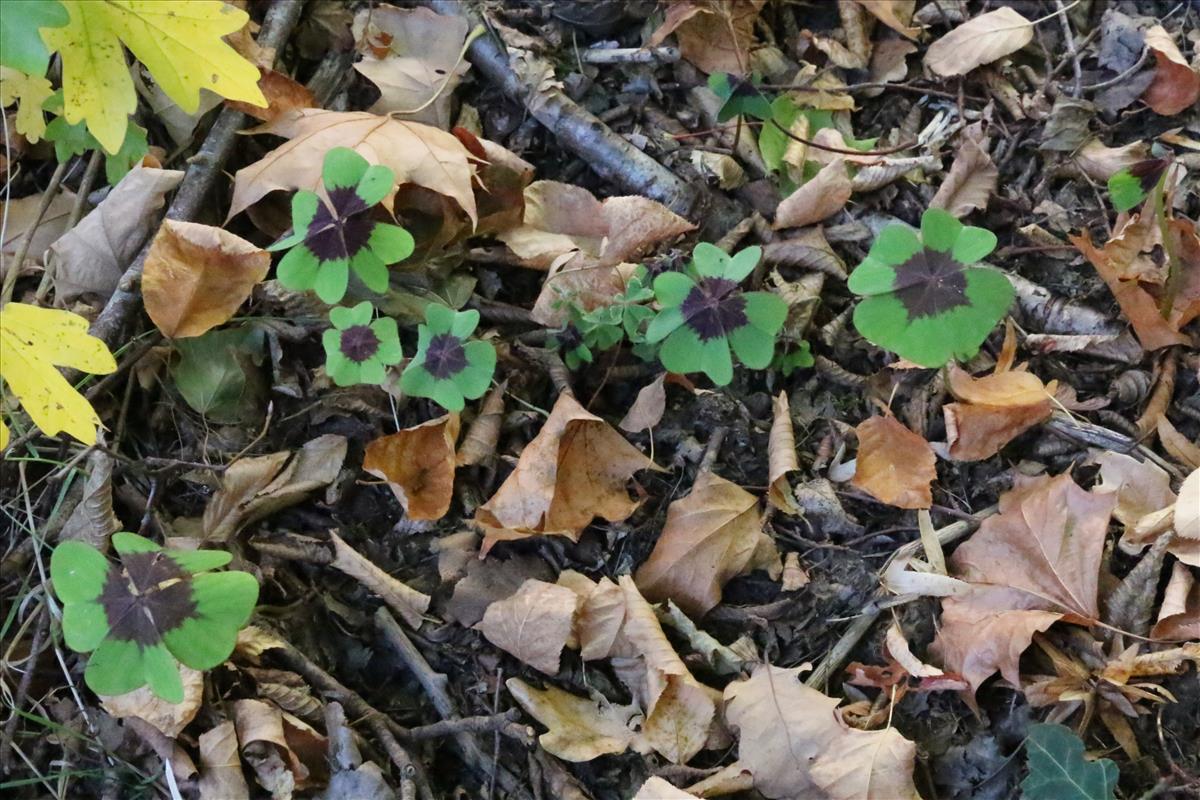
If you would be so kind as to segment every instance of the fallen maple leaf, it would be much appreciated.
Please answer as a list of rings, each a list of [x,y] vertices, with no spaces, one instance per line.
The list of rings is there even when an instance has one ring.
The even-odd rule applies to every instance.
[[[258,282],[264,279],[272,262],[268,252],[225,230],[207,225],[168,219],[164,220],[153,240],[143,268],[142,287],[147,314],[163,334],[171,339],[198,336],[230,319]]]
[[[799,463],[796,455],[794,431],[786,392],[781,391],[773,403],[773,419],[768,441],[768,476],[769,486],[767,499],[770,504],[781,511],[793,515],[802,513],[788,481],[789,474],[799,471]]]
[[[745,0],[735,3],[727,3],[720,0],[684,0],[670,4],[661,25],[651,36],[647,46],[654,47],[660,45],[670,34],[675,33],[683,58],[705,73],[723,72],[745,74],[749,71],[749,50],[753,40],[753,26],[766,0]]]
[[[781,202],[777,208],[773,228],[779,229],[811,225],[833,215],[842,209],[851,196],[851,182],[843,158],[838,158],[825,166],[814,176]]]
[[[571,636],[578,602],[578,594],[566,587],[530,578],[511,596],[488,606],[483,618],[475,627],[492,643],[532,667],[552,677],[558,673],[561,652]]]
[[[453,487],[456,462],[455,445],[459,430],[458,414],[448,414],[443,416],[374,440],[367,445],[362,469],[385,480],[410,518],[416,520],[438,520],[445,515],[453,498]]]
[[[926,66],[937,75],[948,77],[965,74],[978,67],[995,61],[1019,50],[1031,42],[1035,32],[1031,22],[1011,8],[1003,7],[978,16],[955,28],[928,47],[924,60]]]
[[[517,678],[510,678],[504,683],[515,701],[528,713],[549,730],[537,739],[541,747],[554,756],[570,762],[586,762],[603,755],[624,752],[636,738],[636,734],[629,726],[629,721],[637,715],[637,708],[633,705],[626,706],[612,705],[601,697],[590,699],[579,697],[552,686],[542,690],[536,689]]]
[[[999,500],[999,514],[985,519],[976,533],[953,553],[949,563],[954,575],[973,584],[971,592],[943,599],[942,626],[932,646],[947,670],[960,674],[970,684],[972,693],[997,669],[1012,685],[1020,687],[1018,659],[1037,633],[1065,616],[1085,624],[1099,617],[1097,589],[1108,523],[1117,498],[1111,493],[1083,491],[1067,474],[1022,480]]]
[[[270,133],[290,140],[259,160],[236,173],[228,220],[273,190],[300,189],[316,191],[321,187],[321,171],[326,150],[340,146],[353,149],[373,164],[382,164],[392,169],[399,184],[412,183],[454,199],[474,223],[477,213],[472,186],[473,171],[467,149],[451,134],[430,126],[362,112],[338,112],[319,109],[301,109],[283,114],[271,122],[253,129],[251,133]]]
[[[969,136],[964,136],[947,175],[929,205],[935,208],[942,208],[955,217],[962,217],[973,210],[986,208],[990,196],[996,189],[999,171],[980,142]]]
[[[882,502],[902,508],[929,508],[932,504],[931,484],[936,478],[936,458],[929,442],[906,427],[890,415],[873,417],[859,424],[855,430],[860,444],[852,483]]]
[[[1200,75],[1186,60],[1171,37],[1161,25],[1154,25],[1144,33],[1145,46],[1153,51],[1157,64],[1153,80],[1143,94],[1142,99],[1155,113],[1166,116],[1173,116],[1195,106],[1200,97]]]
[[[475,520],[486,532],[481,552],[484,556],[496,542],[542,535],[562,535],[575,542],[584,528],[598,515],[611,522],[623,520],[639,505],[627,495],[626,484],[634,473],[642,469],[662,470],[601,419],[589,413],[570,394],[561,394],[539,434],[523,450],[514,470],[491,498],[477,510]]]

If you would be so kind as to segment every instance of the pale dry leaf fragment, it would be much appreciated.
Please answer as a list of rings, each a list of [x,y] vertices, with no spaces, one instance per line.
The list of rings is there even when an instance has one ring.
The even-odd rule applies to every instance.
[[[243,527],[287,507],[300,502],[311,492],[328,485],[339,474],[346,455],[347,441],[345,437],[327,433],[308,442],[295,452],[284,451],[266,455],[240,459],[230,464],[222,476],[222,485],[205,508],[202,526],[204,540],[223,542]]]
[[[122,695],[99,695],[103,708],[114,718],[136,717],[146,722],[167,737],[173,739],[196,717],[203,699],[204,674],[185,665],[180,665],[183,688],[183,700],[179,703],[173,703],[162,700],[147,685]]]
[[[571,636],[579,598],[575,592],[567,587],[532,579],[526,581],[512,596],[491,604],[487,609],[482,620],[475,626],[490,642],[532,667],[552,677],[558,673],[561,652]]]
[[[788,480],[790,474],[799,470],[799,463],[796,455],[794,431],[787,393],[782,390],[773,402],[773,418],[768,440],[768,476],[769,486],[767,500],[772,506],[788,514],[798,514],[800,510]]]
[[[651,776],[636,792],[632,800],[699,800],[698,796],[677,788],[659,776]]]
[[[917,51],[918,47],[913,43],[899,39],[890,39],[878,42],[875,46],[869,67],[870,80],[875,83],[891,83],[901,81],[908,75],[907,57]],[[865,90],[868,94],[873,92],[877,96],[886,90],[881,87]]]
[[[602,755],[624,752],[637,737],[628,724],[637,716],[637,707],[613,705],[602,698],[590,699],[576,696],[550,685],[541,691],[516,678],[509,678],[504,684],[515,701],[548,730],[540,736],[538,742],[546,751],[557,757],[570,762],[583,762],[592,760]]]
[[[301,109],[318,107],[316,98],[308,87],[292,78],[267,66],[259,66],[260,75],[258,86],[269,104],[264,108],[240,101],[230,101],[228,105],[262,122],[269,122],[286,113]]]
[[[1175,504],[1174,517],[1175,531],[1180,538],[1191,540],[1200,540],[1200,468],[1196,468],[1186,477],[1180,489],[1179,497]]]
[[[87,458],[87,478],[82,488],[82,497],[58,533],[58,541],[74,539],[85,542],[105,552],[108,548],[110,535],[122,529],[122,524],[113,511],[112,477],[113,457],[101,450],[94,450]]]
[[[1151,49],[1158,65],[1153,80],[1141,97],[1155,113],[1166,116],[1173,116],[1195,106],[1200,97],[1200,73],[1189,64],[1170,35],[1161,25],[1155,25],[1145,32],[1145,46]]]
[[[857,0],[858,4],[885,25],[893,30],[910,39],[915,39],[921,34],[921,28],[911,25],[916,5],[916,0]],[[883,42],[876,44],[877,49]]]
[[[199,750],[201,765],[198,787],[201,800],[249,800],[249,789],[242,771],[235,725],[233,721],[224,721],[199,736]]]
[[[795,552],[788,552],[784,558],[781,585],[781,592],[795,591],[805,586],[810,582],[810,578],[800,563],[799,554]]]
[[[649,430],[658,425],[665,411],[666,400],[665,379],[667,373],[664,372],[640,390],[633,403],[626,414],[618,424],[621,429],[631,433]]]
[[[1166,589],[1156,622],[1151,632],[1152,638],[1162,640],[1200,639],[1200,585],[1186,565],[1177,561],[1173,566],[1172,573]]]
[[[869,418],[854,429],[860,441],[855,473],[852,483],[882,502],[902,508],[928,508],[932,503],[931,485],[936,478],[936,458],[929,442],[889,415]]]
[[[549,418],[537,435],[523,450],[514,470],[497,491],[476,513],[476,522],[486,531],[482,551],[484,555],[498,541],[545,535],[561,535],[575,541],[584,528],[597,516],[614,523],[627,518],[639,504],[628,496],[626,485],[633,474],[642,469],[661,469],[600,418],[589,413],[570,395],[562,393],[557,400]]]
[[[830,800],[920,800],[912,775],[917,746],[893,728],[868,731],[846,728],[836,743],[836,751],[832,747],[812,765],[811,774],[812,781],[823,790]]]
[[[972,590],[972,586],[964,581],[935,572],[926,564],[918,559],[901,557],[892,560],[887,566],[881,579],[881,584],[889,591],[898,595],[933,596],[943,597],[969,594]]]
[[[840,211],[852,194],[851,183],[844,160],[840,158],[826,165],[811,179],[782,201],[777,208],[773,229],[780,229],[810,225],[825,219]]]
[[[761,521],[757,498],[733,483],[706,470],[699,474],[689,495],[670,504],[662,532],[650,556],[635,573],[636,583],[644,595],[654,601],[673,599],[685,612],[698,618],[719,603],[723,585],[746,569],[762,536]]]
[[[1073,154],[1072,159],[1082,172],[1094,181],[1105,182],[1115,173],[1128,168],[1142,160],[1149,158],[1149,147],[1141,140],[1117,147],[1107,147],[1099,139],[1093,138],[1087,142]]]
[[[437,520],[446,515],[452,501],[456,460],[455,445],[460,426],[458,414],[452,413],[374,440],[367,445],[363,463],[364,470],[385,480],[409,517],[415,520]]]
[[[493,455],[499,440],[504,409],[504,396],[507,386],[503,383],[494,387],[485,398],[475,419],[468,428],[456,453],[455,462],[458,467],[479,464]]]
[[[930,207],[941,208],[956,217],[962,217],[974,210],[986,208],[989,198],[997,186],[999,171],[979,142],[969,136],[964,136],[948,173],[930,203]]]
[[[466,147],[452,134],[424,124],[377,116],[368,112],[340,112],[317,109],[301,109],[283,114],[271,122],[253,129],[251,133],[270,133],[289,140],[259,160],[237,171],[228,219],[232,217],[272,191],[299,189],[315,191],[321,188],[321,172],[325,151],[337,146],[350,147],[373,164],[381,164],[392,169],[398,184],[412,183],[453,199],[474,223],[478,219],[472,184],[474,172]]]
[[[1173,426],[1164,414],[1157,422],[1157,433],[1164,450],[1180,463],[1191,469],[1200,469],[1200,446],[1190,441]]]
[[[329,531],[330,539],[333,546],[334,558],[330,565],[356,580],[377,595],[413,629],[420,628],[423,614],[427,611],[432,598],[393,577],[356,551],[335,532]]]
[[[466,575],[455,584],[453,593],[445,608],[447,618],[465,627],[471,627],[482,619],[488,606],[511,595],[530,577],[552,582],[555,576],[548,564],[541,559],[531,556],[516,556],[503,560],[491,559],[484,561],[477,557],[466,564]]]
[[[898,623],[893,622],[889,627],[885,637],[885,642],[888,654],[897,662],[911,675],[918,677],[932,677],[944,675],[944,671],[938,668],[920,661],[912,652],[903,632]]]
[[[43,255],[48,247],[64,234],[76,200],[75,193],[64,189],[54,196],[36,228],[26,253],[26,264],[21,264],[21,268],[34,264],[42,264]],[[0,211],[7,219],[3,239],[0,243],[0,252],[8,259],[14,257],[23,240],[34,225],[43,199],[39,193],[0,204]]]
[[[223,229],[191,222],[167,219],[163,221],[151,244],[143,269],[142,288],[147,314],[167,338],[181,338],[198,336],[229,320],[249,296],[254,286],[265,278],[272,262],[268,252]]]
[[[754,41],[754,24],[766,0],[745,0],[735,3],[712,2],[712,0],[687,0],[668,5],[662,25],[649,37],[648,46],[657,47],[671,34],[675,34],[683,58],[705,73],[724,72],[744,74],[749,70],[749,50]]]
[[[1174,505],[1177,497],[1170,487],[1170,476],[1160,467],[1148,461],[1143,462],[1124,454],[1113,451],[1093,451],[1091,461],[1100,466],[1101,483],[1097,486],[1096,491],[1111,492],[1117,496],[1113,514],[1128,530],[1145,516]]]
[[[596,583],[574,570],[565,570],[559,575],[558,583],[569,588],[576,593],[580,601],[575,620],[574,632],[582,659],[586,661],[607,658],[621,630],[625,616],[625,604],[624,593],[620,587],[605,576]]]
[[[439,579],[444,583],[452,583],[465,576],[469,564],[478,558],[478,547],[479,535],[473,530],[468,529],[445,535],[430,543],[430,551],[437,554]]]
[[[158,222],[157,212],[165,202],[165,195],[183,180],[183,171],[158,169],[138,166],[125,175],[100,204],[73,228],[49,246],[47,258],[54,261],[56,302],[65,306],[89,294],[105,301],[112,294],[124,272]]]
[[[962,75],[980,66],[994,62],[1019,50],[1031,42],[1034,36],[1033,23],[1011,8],[1003,7],[978,16],[955,28],[935,42],[927,49],[924,61],[927,67],[934,73],[943,77]]]

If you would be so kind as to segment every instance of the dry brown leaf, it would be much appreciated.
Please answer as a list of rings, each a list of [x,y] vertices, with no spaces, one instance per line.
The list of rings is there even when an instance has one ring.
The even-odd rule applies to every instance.
[[[930,207],[941,208],[956,217],[962,217],[974,210],[986,208],[989,197],[996,189],[999,172],[984,148],[972,137],[964,136],[948,173],[930,203]]]
[[[201,800],[249,800],[249,789],[242,771],[235,725],[233,721],[226,721],[212,728],[199,736],[199,749],[201,764],[201,774],[198,785]]]
[[[615,706],[600,697],[590,699],[579,697],[552,686],[542,690],[536,689],[517,678],[509,678],[505,684],[510,694],[523,709],[549,730],[538,738],[539,744],[550,754],[569,762],[585,762],[607,754],[623,753],[635,740],[637,736],[628,724],[637,714],[636,706]]]
[[[572,632],[578,601],[577,593],[566,587],[530,578],[509,598],[491,604],[487,609],[481,622],[474,626],[492,643],[532,667],[552,677],[558,674],[561,652]]]
[[[1128,530],[1145,516],[1175,505],[1176,496],[1170,487],[1170,477],[1163,469],[1152,463],[1139,461],[1127,455],[1113,451],[1095,451],[1091,460],[1100,466],[1101,483],[1096,487],[1096,491],[1109,492],[1116,494],[1116,504],[1112,513]],[[1140,552],[1143,546],[1138,546],[1132,552]]]
[[[749,679],[733,682],[725,688],[725,716],[730,725],[738,729],[740,741],[737,765],[752,772],[755,789],[774,800],[806,800],[820,796],[840,800],[915,800],[919,797],[911,780],[916,746],[893,730],[859,731],[846,727],[835,710],[839,701],[801,683],[798,676],[805,667],[786,669],[766,664],[757,666]]]
[[[800,563],[798,552],[788,552],[784,559],[781,584],[781,592],[795,591],[810,583],[810,578]]]
[[[287,507],[300,502],[311,492],[327,485],[338,476],[345,458],[347,446],[345,437],[328,434],[312,439],[294,453],[285,451],[266,455],[240,459],[230,464],[222,476],[222,485],[205,508],[202,526],[204,541],[224,542],[243,527]]]
[[[473,170],[467,149],[451,134],[431,126],[383,117],[366,112],[339,112],[316,109],[303,109],[283,114],[271,122],[253,129],[251,133],[270,133],[289,140],[256,162],[236,172],[229,219],[272,191],[299,189],[317,191],[321,186],[321,171],[325,152],[335,146],[349,147],[374,164],[381,164],[393,169],[398,184],[412,183],[454,199],[474,223],[477,213],[472,184]]]
[[[733,483],[706,470],[698,475],[690,494],[670,504],[661,535],[649,557],[636,572],[636,583],[645,596],[654,601],[673,600],[689,615],[699,618],[720,602],[722,588],[729,580],[745,571],[763,534],[757,498]]]
[[[851,182],[847,172],[844,159],[839,158],[826,165],[814,176],[781,202],[777,209],[773,229],[780,229],[810,225],[830,217],[842,209],[851,196]]]
[[[452,413],[374,440],[367,445],[363,463],[364,470],[385,480],[410,518],[417,520],[437,520],[446,515],[452,501],[456,459],[455,446],[460,424],[458,415]]]
[[[726,72],[746,75],[749,71],[749,50],[754,40],[753,30],[754,24],[766,0],[744,0],[734,3],[728,3],[721,0],[683,0],[669,5],[662,24],[651,36],[647,46],[658,47],[670,34],[675,33],[683,58],[705,73]]]
[[[1003,7],[978,16],[955,28],[927,48],[924,62],[933,73],[945,77],[963,75],[980,66],[994,62],[1019,50],[1031,42],[1034,36],[1034,30],[1031,22],[1011,8]]]
[[[624,591],[605,576],[595,583],[580,573],[566,569],[559,576],[558,583],[569,588],[576,593],[580,601],[575,621],[575,635],[582,659],[586,661],[607,658],[610,653],[624,622],[625,610]]]
[[[796,454],[794,433],[787,393],[782,390],[773,402],[773,419],[768,441],[768,473],[769,487],[767,497],[768,502],[781,511],[795,515],[801,511],[797,503],[788,480],[790,474],[799,470],[799,463]]]
[[[869,67],[870,80],[875,83],[890,83],[902,81],[907,77],[908,71],[907,57],[918,50],[917,44],[900,39],[889,39],[876,43]],[[864,91],[869,96],[882,94],[886,89],[879,87]]]
[[[562,393],[557,400],[549,418],[537,435],[523,450],[514,470],[491,498],[477,510],[475,520],[486,531],[481,553],[485,555],[496,542],[542,535],[563,535],[575,542],[584,528],[597,516],[613,522],[624,520],[639,504],[628,496],[626,485],[635,472],[644,469],[661,469],[600,418],[589,413],[570,395]]]
[[[200,708],[203,698],[204,681],[202,672],[180,664],[183,687],[183,700],[179,703],[170,703],[159,698],[147,685],[122,695],[99,695],[103,708],[114,718],[136,717],[148,723],[167,737],[173,739],[194,719]]]
[[[376,594],[411,627],[415,629],[420,627],[423,615],[427,610],[431,601],[431,597],[412,588],[393,577],[360,554],[333,531],[329,531],[334,557],[330,565],[357,580],[365,587]]]
[[[87,478],[83,486],[81,498],[75,508],[62,526],[57,537],[59,541],[74,539],[90,544],[103,552],[108,549],[110,535],[123,529],[123,525],[113,510],[112,472],[114,461],[112,456],[102,450],[94,450],[87,457]]]
[[[929,442],[889,415],[869,418],[855,428],[859,442],[856,469],[852,483],[882,502],[901,508],[929,508],[932,504],[931,484],[936,478],[936,458]]]
[[[1163,640],[1200,640],[1200,586],[1187,566],[1181,562],[1176,562],[1166,589],[1156,622],[1151,632],[1152,638]]]
[[[259,65],[260,76],[258,85],[268,103],[265,108],[240,101],[228,101],[229,106],[263,122],[270,122],[285,113],[301,109],[317,107],[316,98],[308,88],[294,79],[267,66]]]
[[[56,303],[65,306],[88,294],[105,300],[112,294],[122,275],[158,222],[158,210],[165,204],[165,195],[179,184],[185,174],[181,171],[156,169],[138,166],[125,175],[100,204],[72,229],[49,245],[47,259],[54,259]]]
[[[959,674],[970,684],[972,693],[997,669],[1013,686],[1019,686],[1018,660],[1036,632],[1043,631],[1065,615],[1084,622],[1099,618],[1097,591],[1108,523],[1117,498],[1113,494],[1080,490],[1068,474],[1020,480],[1014,489],[1000,496],[999,514],[985,519],[978,531],[949,558],[952,574],[975,585],[968,594],[943,599],[942,626],[932,647],[946,669]]]
[[[177,220],[164,220],[152,242],[144,264],[142,287],[147,314],[167,338],[181,338],[198,336],[229,320],[248,297],[256,284],[265,278],[272,262],[268,252],[221,228]]]
[[[638,790],[631,800],[699,800],[698,796],[677,788],[662,778],[652,775]]]
[[[253,699],[242,699],[232,703],[234,723],[243,756],[253,767],[259,783],[276,797],[291,797],[293,791],[323,785],[328,776],[325,737],[301,720],[270,703]]]
[[[442,15],[425,8],[403,9],[388,5],[362,9],[355,18],[354,37],[365,54],[353,67],[379,88],[382,96],[369,110],[377,114],[392,114],[404,119],[428,124],[443,129],[450,128],[452,103],[455,89],[469,68],[469,62],[458,57],[469,30],[469,24],[464,17]]]
[[[507,386],[504,382],[493,388],[485,398],[475,419],[467,430],[455,456],[456,466],[465,466],[478,464],[492,456],[495,452],[500,435],[504,409],[504,396]]]
[[[1200,468],[1200,446],[1190,441],[1174,427],[1164,414],[1157,422],[1157,433],[1164,450],[1180,463],[1191,469]]]
[[[651,429],[658,425],[665,411],[666,400],[665,379],[667,373],[664,372],[640,390],[634,402],[617,426],[623,430],[633,433]]]
[[[1080,148],[1072,157],[1076,164],[1082,172],[1094,181],[1105,182],[1115,173],[1149,157],[1149,147],[1141,140],[1118,147],[1107,147],[1098,139],[1091,139]]]
[[[1190,473],[1184,481],[1180,489],[1179,498],[1175,505],[1174,520],[1175,530],[1179,537],[1190,540],[1200,540],[1200,467]]]
[[[1200,74],[1190,66],[1170,36],[1161,25],[1155,25],[1145,32],[1144,45],[1153,51],[1157,64],[1153,81],[1142,95],[1142,99],[1155,113],[1166,116],[1172,116],[1189,109],[1194,109],[1200,97]]]
[[[885,643],[888,654],[910,675],[917,677],[933,677],[945,675],[944,671],[920,661],[912,652],[902,630],[897,622],[893,622],[885,635]]]
[[[55,195],[37,227],[26,254],[26,263],[22,267],[32,264],[42,264],[43,255],[47,248],[67,231],[67,224],[77,197],[70,190],[63,190]],[[0,211],[7,219],[3,239],[0,243],[0,252],[8,259],[14,257],[23,240],[34,223],[43,198],[41,194],[36,194],[0,204]]]
[[[921,28],[911,26],[912,20],[916,5],[916,0],[857,0],[859,5],[885,25],[893,30],[910,39],[915,39],[921,34]]]

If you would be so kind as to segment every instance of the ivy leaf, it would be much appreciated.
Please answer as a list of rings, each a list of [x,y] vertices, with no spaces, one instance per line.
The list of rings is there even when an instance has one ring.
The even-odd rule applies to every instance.
[[[189,406],[209,419],[218,422],[236,422],[249,415],[251,409],[257,405],[259,384],[251,380],[257,376],[256,364],[262,357],[264,338],[262,331],[254,328],[210,331],[198,337],[176,340],[175,345],[181,358],[171,367],[171,375],[180,393]]]
[[[761,76],[756,72],[748,79],[735,76],[728,73],[713,73],[708,80],[709,88],[724,102],[717,113],[717,122],[723,123],[739,116],[756,118],[764,121],[771,120],[773,112],[771,102],[758,87],[761,82]]]
[[[0,65],[13,68],[30,76],[44,76],[49,66],[49,53],[38,33],[38,28],[51,28],[65,26],[69,21],[68,12],[58,0],[9,0],[6,14],[0,16]]]
[[[3,354],[0,375],[34,422],[45,434],[55,435],[63,431],[89,446],[95,443],[99,418],[89,402],[63,377],[56,367],[65,366],[95,374],[108,374],[116,369],[115,361],[104,342],[88,334],[88,322],[82,317],[64,310],[47,309],[11,301],[0,310],[0,350]],[[4,423],[0,421],[0,448],[7,446],[9,433]]]
[[[1158,182],[1169,162],[1167,159],[1148,159],[1136,163],[1113,174],[1107,181],[1111,200],[1115,209],[1122,212],[1131,210],[1144,202],[1148,194]]]
[[[1068,727],[1057,724],[1038,723],[1031,726],[1026,741],[1029,774],[1021,783],[1024,800],[1111,800],[1114,796],[1119,770],[1111,759],[1085,760],[1083,742]]]
[[[924,367],[940,367],[953,358],[969,359],[1012,304],[1015,293],[1007,278],[997,270],[975,265],[996,247],[996,235],[982,228],[966,226],[942,209],[928,209],[923,213],[920,239],[908,226],[892,225],[880,232],[869,253],[850,276],[848,286],[853,293],[865,297],[854,310],[854,325],[866,339]]]
[[[268,104],[258,86],[259,70],[220,38],[241,29],[249,20],[247,13],[218,0],[193,0],[183,4],[170,0],[65,0],[70,22],[65,27],[41,29],[41,37],[51,51],[59,52],[62,60],[65,117],[70,124],[86,121],[87,128],[108,153],[116,153],[124,140],[129,115],[137,109],[137,96],[121,44],[129,48],[146,67],[164,92],[188,114],[198,110],[200,89],[208,89],[224,97],[262,107]]]

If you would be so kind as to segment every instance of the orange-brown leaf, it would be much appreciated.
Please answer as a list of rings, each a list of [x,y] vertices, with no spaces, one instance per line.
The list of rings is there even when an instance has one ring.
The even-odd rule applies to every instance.
[[[773,419],[768,441],[769,486],[767,499],[770,504],[785,513],[798,514],[800,510],[788,480],[788,474],[799,470],[799,463],[796,455],[794,432],[788,400],[786,392],[781,391],[773,402]]]
[[[1154,78],[1141,97],[1155,113],[1166,116],[1172,116],[1194,107],[1200,98],[1200,74],[1190,66],[1171,37],[1161,25],[1156,25],[1145,32],[1145,45],[1153,51],[1157,63]]]
[[[859,443],[859,447],[853,484],[882,502],[902,508],[929,508],[932,504],[931,484],[937,477],[935,456],[929,442],[890,416],[871,417],[855,428]]]
[[[460,426],[458,414],[449,414],[374,440],[367,446],[363,464],[364,470],[385,480],[410,518],[418,520],[437,520],[445,515],[452,501],[455,466],[455,444]]]

